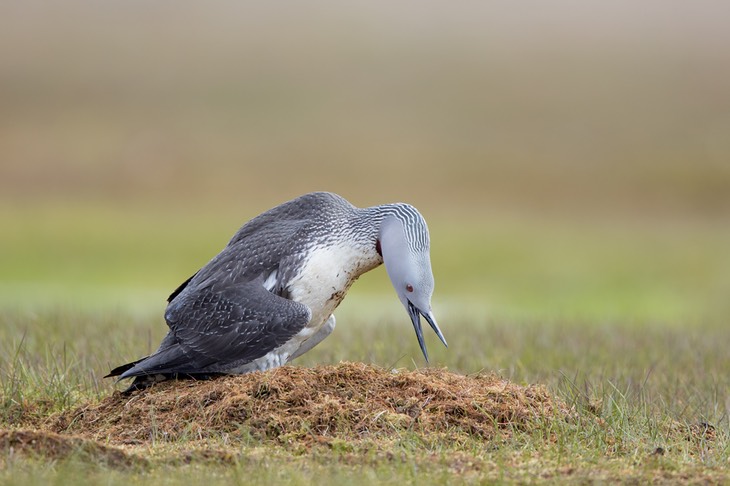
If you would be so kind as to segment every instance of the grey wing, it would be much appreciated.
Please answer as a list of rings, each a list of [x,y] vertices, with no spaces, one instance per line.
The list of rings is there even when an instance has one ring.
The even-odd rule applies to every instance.
[[[226,368],[240,366],[263,356],[285,343],[300,331],[310,320],[311,312],[307,306],[278,296],[267,291],[257,280],[246,284],[217,289],[209,287],[181,295],[169,305],[165,317],[171,330],[158,351],[122,374],[119,378],[161,373],[174,373],[189,374],[211,372],[225,372]]]

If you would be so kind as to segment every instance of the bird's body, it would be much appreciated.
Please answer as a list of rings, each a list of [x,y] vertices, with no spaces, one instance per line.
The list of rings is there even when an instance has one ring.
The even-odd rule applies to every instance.
[[[359,276],[383,263],[381,244],[382,222],[390,217],[409,218],[422,222],[422,216],[410,205],[396,204],[360,209],[333,193],[311,193],[280,205],[252,219],[239,230],[222,251],[169,296],[165,318],[170,329],[157,351],[148,357],[112,370],[109,376],[138,377],[133,387],[173,376],[204,376],[214,374],[238,374],[280,366],[309,350],[327,336],[334,327],[334,312],[350,287]],[[422,310],[430,315],[430,308]],[[426,253],[428,245],[426,229]]]

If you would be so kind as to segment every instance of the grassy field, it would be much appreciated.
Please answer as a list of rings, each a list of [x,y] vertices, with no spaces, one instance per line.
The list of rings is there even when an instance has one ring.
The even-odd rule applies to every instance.
[[[618,1],[599,6],[580,2],[481,3],[445,8],[427,1],[416,8],[397,2],[279,4],[229,1],[115,4],[80,0],[39,8],[30,1],[0,4],[0,484],[104,483],[235,484],[529,482],[730,483],[729,399],[730,231],[730,57],[726,5],[706,0],[688,6]],[[330,338],[295,363],[317,379],[368,364],[373,382],[409,403],[366,413],[367,382],[347,383],[307,398],[312,410],[332,410],[332,429],[319,430],[303,419],[300,429],[256,428],[250,419],[234,431],[215,425],[208,403],[226,417],[225,399],[243,395],[247,381],[163,389],[125,402],[113,393],[122,386],[101,378],[112,367],[151,352],[165,333],[164,303],[168,293],[217,253],[243,222],[278,203],[315,189],[336,191],[360,207],[403,200],[418,206],[430,224],[436,289],[433,309],[450,345],[447,350],[429,333],[430,368],[423,362],[410,324],[381,268],[359,279],[337,312],[338,327]],[[128,442],[106,422],[131,409],[137,412],[118,422],[149,434]],[[346,418],[361,412],[382,429],[370,435],[354,435]],[[175,436],[162,421],[169,410],[154,410],[155,399],[187,415]],[[480,382],[508,414],[503,417],[471,394]],[[441,417],[448,397],[471,401],[452,406],[451,423]],[[302,370],[253,378],[267,383]],[[283,398],[278,413],[292,420]],[[105,410],[94,430],[93,412]],[[399,390],[398,379],[416,384]]]
[[[440,483],[451,480],[561,481],[624,480],[637,481],[722,482],[730,479],[728,343],[730,338],[721,294],[727,282],[723,261],[728,236],[710,225],[689,235],[665,228],[649,238],[645,230],[610,232],[614,239],[569,227],[552,226],[550,233],[536,223],[533,236],[513,225],[495,227],[514,238],[511,245],[496,234],[479,235],[436,223],[433,256],[437,278],[436,313],[451,345],[445,350],[432,335],[427,338],[433,366],[461,375],[494,372],[517,385],[540,384],[575,414],[572,418],[544,416],[502,438],[487,440],[476,435],[460,442],[430,436],[427,431],[399,430],[398,437],[319,444],[297,437],[254,438],[246,434],[170,440],[159,439],[119,446],[112,435],[98,443],[120,448],[132,458],[130,467],[79,444],[73,453],[57,453],[53,447],[22,447],[7,436],[2,458],[2,481],[11,484],[62,482],[81,476],[106,484],[128,481],[176,483],[194,479],[216,482],[301,484],[324,479],[362,483]],[[190,274],[189,262],[204,262],[211,251],[201,232],[178,257],[166,256],[154,238],[137,250],[139,234],[120,247],[103,240],[76,257],[99,262],[97,246],[115,257],[108,272],[86,272],[84,285],[66,285],[57,294],[43,294],[43,288],[60,285],[68,268],[45,273],[39,261],[31,294],[4,308],[1,317],[0,420],[4,430],[48,430],[57,414],[92,405],[110,396],[116,385],[100,377],[113,366],[152,351],[166,330],[161,317],[164,298],[181,278],[169,269]],[[383,369],[400,368],[415,370],[424,367],[408,318],[391,293],[381,268],[356,284],[338,312],[338,329],[323,344],[297,361],[296,366],[314,367],[346,361],[371,363]],[[152,266],[160,271],[137,289],[131,280]],[[82,235],[104,231],[91,216]],[[687,239],[704,241],[702,253],[685,246]],[[57,248],[58,252],[79,251],[71,241]],[[5,252],[31,251],[26,241]],[[153,427],[155,414],[150,411],[148,427]],[[572,268],[555,263],[572,260]],[[142,224],[150,236],[156,229]]]
[[[278,480],[291,485],[319,477],[346,478],[360,484],[373,480],[439,483],[447,479],[472,480],[494,479],[627,480],[727,481],[728,477],[728,360],[725,344],[730,336],[725,323],[672,326],[644,323],[548,320],[517,321],[445,315],[440,316],[449,333],[450,349],[440,349],[434,339],[429,340],[434,366],[446,366],[455,374],[494,371],[518,384],[540,383],[577,413],[574,420],[548,416],[504,439],[485,440],[476,435],[460,444],[404,430],[396,441],[390,437],[365,443],[313,446],[301,438],[257,440],[233,434],[225,438],[157,440],[122,447],[125,452],[150,461],[128,469],[81,450],[67,458],[41,448],[32,454],[20,447],[3,449],[2,479],[9,483],[64,481],[82,474],[109,481],[184,481],[190,474],[238,482]],[[2,413],[3,429],[43,429],[53,414],[98,401],[112,393],[113,384],[100,378],[109,366],[137,356],[153,346],[161,329],[159,319],[125,316],[118,313],[56,312],[35,314],[3,312]],[[373,320],[358,313],[343,313],[336,333],[323,345],[301,359],[297,366],[312,366],[346,360],[412,369],[422,367],[412,333],[402,315]],[[205,456],[205,451],[226,451],[221,458]],[[150,413],[148,427],[153,427],[155,413]]]

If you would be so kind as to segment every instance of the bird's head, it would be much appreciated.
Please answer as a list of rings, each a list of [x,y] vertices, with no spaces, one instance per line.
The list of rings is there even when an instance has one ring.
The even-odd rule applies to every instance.
[[[446,347],[447,343],[437,324],[431,308],[431,299],[434,287],[434,280],[431,268],[429,251],[430,247],[428,228],[424,219],[414,207],[404,204],[392,205],[394,210],[385,217],[381,224],[378,243],[388,275],[400,300],[410,315],[421,349],[428,363],[428,356],[422,332],[420,317],[423,316]]]

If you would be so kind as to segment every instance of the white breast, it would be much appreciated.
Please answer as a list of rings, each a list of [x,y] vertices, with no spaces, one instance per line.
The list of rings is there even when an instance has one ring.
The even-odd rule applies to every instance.
[[[306,305],[312,310],[312,318],[308,327],[319,328],[331,314],[344,297],[348,289],[361,274],[377,265],[379,261],[359,247],[344,244],[315,249],[303,263],[301,270],[288,284],[291,299]],[[375,251],[371,252],[377,257]]]
[[[288,290],[290,299],[307,305],[313,314],[309,323],[296,335],[286,343],[266,355],[231,372],[238,373],[274,368],[285,364],[291,355],[295,353],[304,342],[316,333],[327,321],[344,297],[348,289],[360,275],[382,263],[382,259],[373,249],[343,244],[314,249],[303,262],[300,272],[290,281],[284,285]],[[266,278],[265,286],[272,286],[277,276],[273,274]]]

